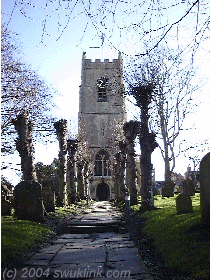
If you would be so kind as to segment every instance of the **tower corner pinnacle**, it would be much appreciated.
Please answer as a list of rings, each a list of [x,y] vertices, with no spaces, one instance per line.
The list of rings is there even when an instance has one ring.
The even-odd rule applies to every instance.
[[[87,52],[83,51],[82,59],[84,59],[82,60],[86,59],[86,53]]]

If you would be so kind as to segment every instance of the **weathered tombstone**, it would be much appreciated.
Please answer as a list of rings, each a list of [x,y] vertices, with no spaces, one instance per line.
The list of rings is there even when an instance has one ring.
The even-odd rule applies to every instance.
[[[200,166],[200,201],[202,218],[203,224],[207,226],[210,226],[210,151],[209,153],[205,155],[201,161]]]
[[[19,219],[37,221],[42,221],[44,217],[44,210],[42,196],[42,185],[37,182],[27,180],[29,181],[23,181],[21,182],[17,185],[16,186],[14,190],[14,200],[15,216]]]
[[[3,199],[1,201],[1,215],[4,216],[11,216],[12,214],[12,207],[11,202]]]
[[[187,179],[183,181],[183,193],[188,195],[193,196],[195,195],[195,185],[193,181],[194,180],[192,180],[189,178],[187,178]]]
[[[1,214],[2,216],[11,215],[12,213],[12,204],[10,200],[11,200],[10,198],[12,197],[12,193],[2,181],[1,188]]]
[[[193,212],[192,203],[191,197],[189,195],[185,194],[181,193],[183,194],[179,194],[176,199],[176,206],[177,214],[182,214],[191,213]]]
[[[166,182],[165,181],[162,189],[162,197],[174,197],[174,190],[175,186],[174,182],[170,181]]]
[[[43,202],[46,212],[55,212],[55,191],[50,187],[52,186],[44,182],[42,184],[42,194]]]
[[[1,196],[1,214],[2,216],[11,215],[12,213],[12,205],[10,201],[6,199],[6,197],[2,195]]]

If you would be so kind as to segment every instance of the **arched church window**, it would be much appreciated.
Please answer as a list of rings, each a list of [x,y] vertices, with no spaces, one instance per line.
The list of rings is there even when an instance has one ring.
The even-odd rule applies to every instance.
[[[109,158],[109,154],[105,150],[101,150],[96,154],[95,161],[94,170],[95,176],[111,176],[111,167]]]
[[[98,96],[98,101],[105,102],[107,101],[107,91],[108,79],[105,77],[101,77],[101,78],[97,80]]]

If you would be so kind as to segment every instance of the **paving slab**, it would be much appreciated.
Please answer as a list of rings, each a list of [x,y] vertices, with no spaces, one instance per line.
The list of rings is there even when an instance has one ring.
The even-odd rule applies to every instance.
[[[106,253],[105,248],[104,246],[82,246],[79,248],[71,248],[66,246],[63,248],[57,253],[55,257],[51,263],[53,265],[57,263],[67,263],[71,264],[75,263],[80,264],[78,263],[83,263],[90,262],[88,263],[100,262],[104,262],[106,257]]]
[[[61,249],[64,245],[62,244],[53,244],[55,245],[50,245],[40,250],[40,253],[53,254],[54,254]]]
[[[28,269],[28,276],[23,279],[64,279],[68,280],[73,279],[109,279],[120,280],[124,279],[153,280],[153,279],[138,252],[138,250],[130,237],[129,233],[110,232],[99,232],[69,233],[61,234],[54,243],[42,249],[31,257],[18,272],[18,279],[22,279],[21,274],[24,267]],[[114,209],[108,202],[99,202],[89,207],[82,215],[76,217],[69,222],[68,227],[79,222],[83,225],[92,225],[98,223],[105,223],[111,222],[116,223],[116,221],[120,223],[122,219],[121,214]],[[43,278],[32,275],[35,269],[38,273],[43,272]],[[28,277],[30,272],[32,277]]]

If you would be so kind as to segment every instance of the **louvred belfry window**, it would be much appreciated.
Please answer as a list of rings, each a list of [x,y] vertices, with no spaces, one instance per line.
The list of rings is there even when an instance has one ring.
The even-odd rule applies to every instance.
[[[105,102],[107,101],[107,91],[108,79],[105,77],[101,77],[101,78],[97,80],[98,96],[98,101]]]

